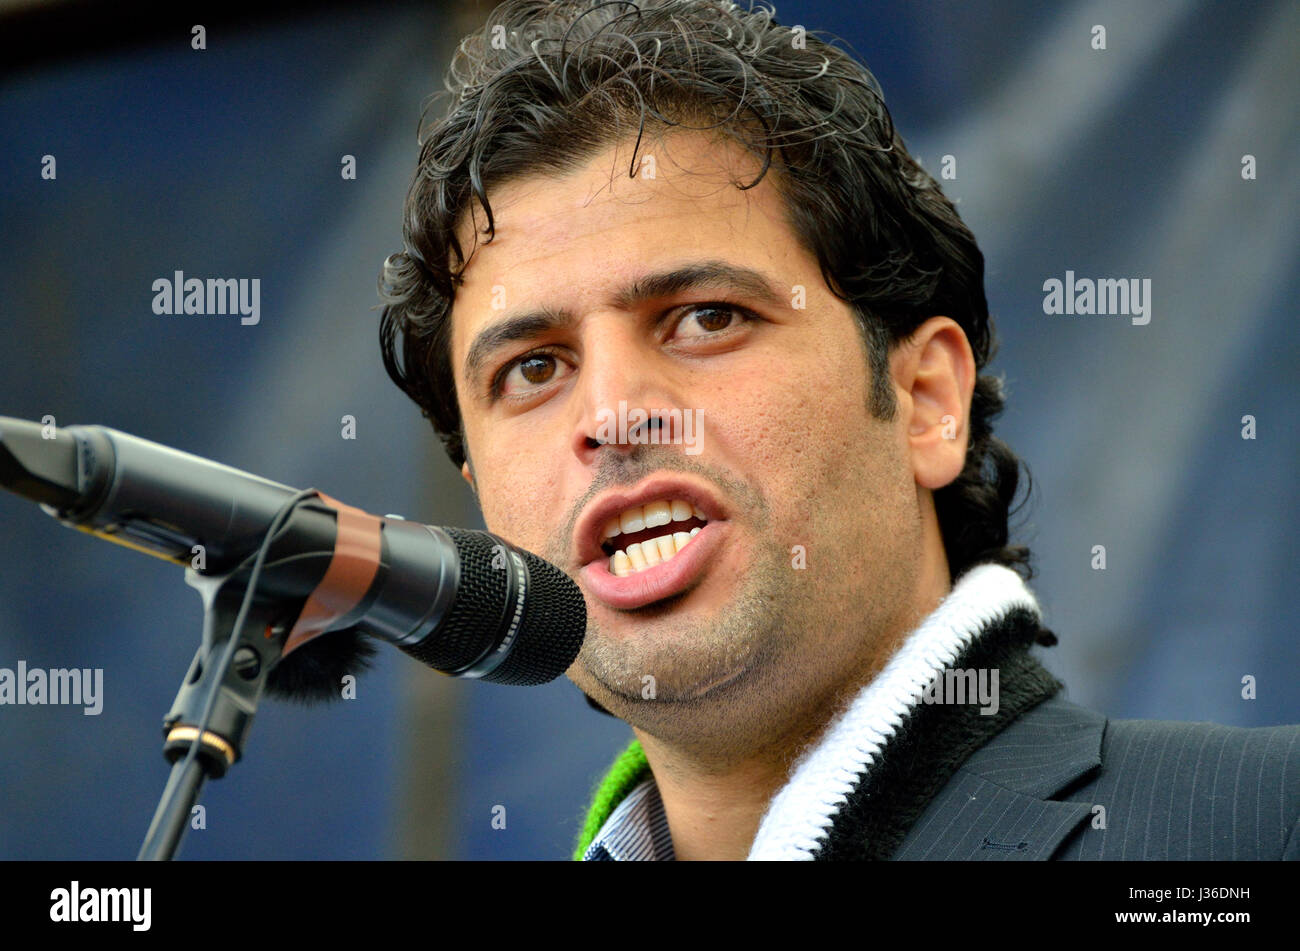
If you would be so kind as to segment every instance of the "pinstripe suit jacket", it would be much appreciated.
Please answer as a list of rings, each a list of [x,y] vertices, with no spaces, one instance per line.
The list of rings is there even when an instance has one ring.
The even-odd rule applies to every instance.
[[[1204,723],[1109,719],[1055,695],[1026,712],[967,759],[912,826],[893,858],[897,860],[1300,860],[1300,726],[1237,728]]]

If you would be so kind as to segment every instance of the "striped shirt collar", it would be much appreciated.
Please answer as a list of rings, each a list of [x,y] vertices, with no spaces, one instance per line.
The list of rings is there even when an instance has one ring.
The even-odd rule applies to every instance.
[[[831,724],[818,744],[800,757],[786,785],[775,795],[761,823],[749,857],[753,860],[810,860],[849,793],[878,757],[937,670],[944,670],[980,633],[1014,609],[1024,607],[1041,618],[1038,602],[1018,574],[1004,566],[984,563],[965,573],[935,610],[920,623],[879,674]],[[586,861],[671,860],[675,858],[665,810],[652,775],[634,788],[611,814],[582,857]]]
[[[600,861],[675,860],[675,855],[666,814],[655,782],[652,776],[636,786],[618,806],[583,856],[583,861]]]

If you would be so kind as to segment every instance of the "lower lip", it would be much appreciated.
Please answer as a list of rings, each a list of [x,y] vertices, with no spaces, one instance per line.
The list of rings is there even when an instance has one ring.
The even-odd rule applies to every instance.
[[[580,576],[593,596],[611,607],[624,610],[641,608],[682,592],[696,579],[713,560],[722,543],[725,521],[714,521],[705,525],[680,552],[667,562],[621,577],[609,571],[610,558],[601,558],[581,568]]]

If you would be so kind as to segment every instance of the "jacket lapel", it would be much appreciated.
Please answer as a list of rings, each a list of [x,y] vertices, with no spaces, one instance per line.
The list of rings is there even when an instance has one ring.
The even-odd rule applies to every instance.
[[[1077,827],[1092,816],[1093,803],[1086,801],[1056,801],[1056,797],[1100,766],[1100,746],[1107,718],[1055,696],[1027,712],[970,757],[931,802],[892,858],[899,860],[1047,860]]]

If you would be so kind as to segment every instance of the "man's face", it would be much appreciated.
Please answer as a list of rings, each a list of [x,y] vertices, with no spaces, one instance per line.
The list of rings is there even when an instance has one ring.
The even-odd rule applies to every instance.
[[[475,485],[488,529],[560,566],[581,585],[588,607],[588,637],[568,675],[579,687],[632,724],[688,737],[708,730],[749,728],[757,712],[788,718],[831,695],[903,624],[921,565],[921,531],[917,486],[910,467],[906,415],[889,424],[868,414],[869,370],[855,316],[825,286],[816,259],[795,241],[771,175],[747,192],[732,183],[752,181],[757,165],[744,152],[698,133],[678,133],[641,151],[654,157],[629,179],[630,141],[604,152],[575,173],[521,178],[492,192],[496,239],[475,249],[452,312],[452,359]],[[702,527],[670,558],[622,576],[620,558],[605,553],[629,540],[675,534],[674,523],[634,532],[647,502],[693,506],[677,528]],[[661,444],[633,444],[638,412],[681,412],[657,431]],[[464,247],[476,247],[468,224],[461,231]],[[600,545],[607,527],[628,530]]]

